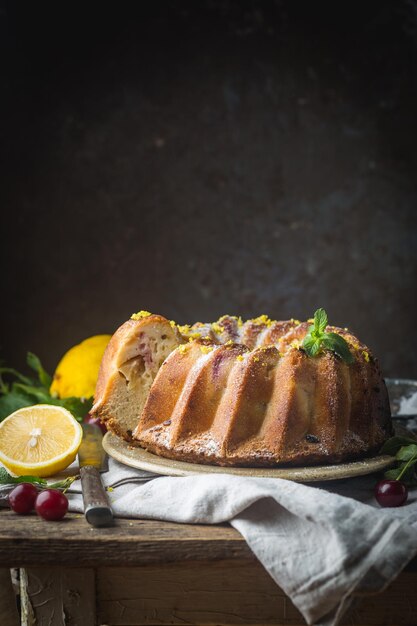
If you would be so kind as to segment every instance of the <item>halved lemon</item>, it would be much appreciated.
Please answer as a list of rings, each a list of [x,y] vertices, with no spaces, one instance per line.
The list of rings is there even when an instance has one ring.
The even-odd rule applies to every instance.
[[[0,423],[0,460],[6,468],[16,475],[32,475],[43,477],[54,475],[71,464],[74,460],[82,439],[82,428],[69,411],[59,406],[41,404],[18,409]]]

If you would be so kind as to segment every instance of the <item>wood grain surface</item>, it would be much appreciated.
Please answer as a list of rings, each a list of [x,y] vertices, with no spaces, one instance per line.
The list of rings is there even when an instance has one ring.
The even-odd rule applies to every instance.
[[[19,516],[8,510],[2,510],[0,514],[0,566],[56,565],[58,558],[60,564],[73,567],[118,566],[131,566],[162,562],[193,560],[240,559],[255,559],[243,538],[233,529],[226,525],[215,526],[178,524],[153,521],[116,519],[114,527],[102,528],[92,528],[85,520],[83,516],[70,514],[59,523],[49,523],[35,515]]]
[[[0,565],[26,567],[28,606],[34,614],[38,625],[59,626],[65,623],[74,626],[95,626],[102,623],[111,626],[128,626],[178,624],[222,625],[233,624],[301,626],[305,623],[296,609],[255,558],[238,532],[226,525],[211,526],[178,524],[153,521],[116,519],[114,527],[98,529],[89,526],[83,516],[71,514],[59,523],[49,523],[34,515],[20,516],[3,509],[0,513]],[[415,626],[417,610],[417,562],[415,559],[383,594],[358,598],[342,623],[353,626]]]
[[[0,622],[1,626],[19,626],[20,622],[18,615],[17,607],[14,590],[13,590],[10,571],[9,569],[0,567]]]
[[[220,561],[195,561],[128,568],[28,568],[27,573],[29,602],[37,626],[146,626],[160,626],[182,624],[207,626],[212,625],[224,626],[238,624],[256,626],[305,626],[305,621],[287,596],[273,581],[258,562]],[[416,626],[417,598],[415,592],[417,577],[416,573],[404,573],[381,594],[357,597],[341,623],[345,626]]]
[[[178,624],[219,625],[238,624],[288,626],[303,626],[306,622],[287,596],[274,582],[259,563],[242,563],[225,561],[217,562],[174,564],[163,566],[147,566],[135,569],[116,568],[99,569],[96,574],[97,613],[98,623],[114,626],[126,626]],[[417,574],[404,573],[382,594],[358,597],[341,623],[348,626],[415,626],[417,610]]]

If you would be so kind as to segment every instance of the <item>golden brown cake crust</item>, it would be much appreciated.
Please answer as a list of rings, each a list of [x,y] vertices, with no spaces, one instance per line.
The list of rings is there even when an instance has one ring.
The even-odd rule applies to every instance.
[[[225,466],[249,466],[258,467],[336,463],[375,453],[393,432],[387,391],[376,360],[368,348],[346,329],[328,326],[326,330],[344,337],[354,358],[353,364],[348,365],[332,352],[326,350],[313,358],[307,356],[301,345],[311,323],[294,320],[275,321],[263,316],[244,322],[238,317],[224,316],[214,323],[198,323],[191,326],[178,326],[161,316],[147,315],[143,318],[129,320],[118,329],[110,342],[102,361],[93,410],[115,434],[158,455],[177,460]],[[153,359],[148,359],[149,345],[153,351]]]
[[[309,358],[299,345],[309,329],[309,323],[273,322],[263,328],[243,328],[249,344],[257,346],[251,349],[241,344],[219,344],[211,340],[195,339],[182,352],[177,349],[168,358],[158,373],[134,435],[135,441],[152,453],[176,460],[226,466],[247,466],[304,465],[322,463],[335,463],[375,453],[392,433],[390,411],[386,388],[376,361],[367,347],[348,331],[328,326],[328,332],[336,332],[345,338],[354,356],[354,363],[349,366],[328,350],[314,358]],[[276,346],[263,346],[262,340],[273,326],[276,331]]]

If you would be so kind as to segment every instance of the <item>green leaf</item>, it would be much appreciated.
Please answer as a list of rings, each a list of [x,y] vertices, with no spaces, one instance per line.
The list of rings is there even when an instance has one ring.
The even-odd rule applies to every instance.
[[[74,397],[66,398],[59,398],[51,395],[49,391],[50,388],[51,378],[47,372],[43,368],[39,358],[30,351],[27,355],[27,363],[38,375],[39,381],[23,375],[11,368],[0,366],[0,421],[8,416],[15,411],[21,408],[38,404],[47,404],[64,407],[71,412],[75,419],[81,421],[90,410],[93,403],[93,398],[83,399]],[[2,374],[10,375],[16,379],[9,383],[5,383],[2,378]]]
[[[29,399],[26,395],[14,393],[8,393],[0,397],[0,422],[15,411],[19,409],[33,404],[33,400]]]
[[[396,455],[396,459],[402,461],[409,461],[414,457],[416,457],[416,462],[417,460],[417,443],[401,447],[399,451],[398,451]]]
[[[412,438],[399,436],[394,436],[386,441],[383,445],[380,450],[380,454],[385,454],[395,456],[402,446],[408,446],[411,444],[417,444],[416,440]]]
[[[347,343],[344,338],[337,334],[333,332],[329,333],[325,333],[322,338],[323,347],[334,352],[338,356],[344,361],[348,364],[354,363],[354,358],[350,351]]]
[[[408,464],[404,462],[399,467],[393,468],[389,470],[384,473],[384,477],[389,480],[400,480],[409,487],[417,485],[417,478],[415,472],[415,467],[414,463],[406,467]]]
[[[45,489],[49,488],[60,489],[66,491],[75,480],[80,477],[77,475],[68,477],[60,481],[49,483],[44,479],[36,476],[26,475],[15,477],[9,474],[5,468],[1,467],[0,470],[0,485],[12,485],[22,483],[31,483],[37,485],[41,489]]]
[[[54,404],[54,402],[51,402],[51,397],[49,393],[44,388],[35,386],[27,385],[20,383],[14,383],[12,386],[12,392],[19,394],[23,394],[29,396],[33,399],[33,404],[39,403],[43,403]]]
[[[35,382],[32,379],[28,377],[23,375],[16,370],[12,368],[6,367],[0,367],[0,376],[4,374],[8,374],[13,376],[22,382],[22,383],[31,385]]]
[[[7,484],[16,484],[24,482],[32,483],[41,485],[45,485],[48,483],[45,479],[33,476],[24,476],[14,477],[9,474],[5,468],[1,467],[0,470],[0,484],[4,485]]]
[[[82,421],[86,414],[91,410],[93,403],[93,398],[86,399],[80,400],[82,399],[74,397],[71,397],[58,400],[59,404],[71,412],[78,421]]]
[[[325,333],[328,322],[327,312],[323,308],[319,308],[314,315],[314,325],[309,327],[308,332],[304,338],[301,347],[309,357],[315,357],[323,348],[334,352],[340,358],[347,363],[350,364],[354,362],[354,358],[350,351],[348,344],[343,337],[333,332]]]
[[[43,367],[39,358],[34,354],[28,351],[27,356],[27,363],[38,375],[39,381],[43,387],[49,390],[52,380],[51,376],[47,373]]]
[[[321,340],[312,336],[313,335],[309,334],[305,336],[305,337],[301,345],[303,349],[309,357],[313,357],[317,355],[321,348]]]
[[[320,308],[314,312],[314,325],[315,329],[318,334],[324,333],[325,330],[328,322],[328,317],[326,311],[322,308]]]
[[[415,470],[417,462],[417,440],[407,437],[395,436],[385,442],[380,451],[381,454],[395,455],[398,463],[396,467],[390,469],[384,474],[385,478],[392,480],[400,480],[410,487],[417,485],[417,478]]]
[[[395,468],[388,470],[384,473],[384,477],[389,480],[397,480],[398,477],[401,471],[401,469],[402,468],[398,467],[396,468]]]

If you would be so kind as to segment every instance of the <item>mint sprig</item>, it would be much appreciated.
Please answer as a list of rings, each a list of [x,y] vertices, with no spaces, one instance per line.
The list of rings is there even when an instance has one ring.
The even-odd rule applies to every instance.
[[[15,411],[21,408],[41,403],[61,406],[69,410],[78,421],[81,421],[85,415],[91,409],[92,403],[92,398],[86,399],[82,399],[74,397],[62,398],[55,397],[50,394],[51,377],[44,369],[39,358],[30,351],[27,355],[27,364],[36,374],[36,376],[27,376],[20,373],[13,368],[5,367],[0,364],[0,421]]]
[[[314,312],[314,319],[313,324],[309,327],[308,332],[303,341],[301,347],[309,357],[316,357],[323,349],[332,351],[340,358],[348,364],[354,363],[354,358],[350,351],[347,343],[343,337],[333,332],[325,332],[328,322],[328,317],[326,312],[322,307]]]
[[[417,462],[417,440],[411,438],[395,436],[389,439],[380,450],[381,454],[387,454],[395,457],[397,461],[397,466],[385,472],[384,477],[390,480],[400,480],[408,486],[417,486],[417,479],[415,471]]]
[[[22,483],[31,483],[36,485],[40,489],[52,488],[66,491],[78,477],[78,475],[69,477],[54,483],[49,483],[44,478],[28,475],[15,477],[9,474],[4,467],[0,467],[0,485],[14,485]]]

